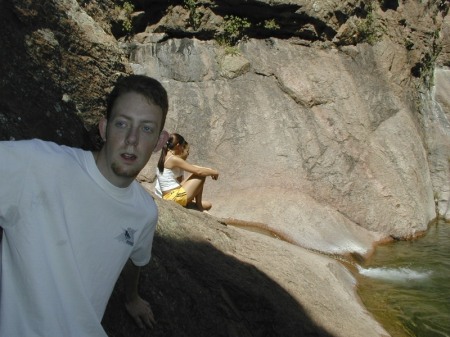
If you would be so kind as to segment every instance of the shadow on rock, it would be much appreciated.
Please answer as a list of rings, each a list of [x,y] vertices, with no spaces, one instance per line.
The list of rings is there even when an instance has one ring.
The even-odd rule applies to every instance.
[[[143,331],[136,327],[125,311],[123,304],[123,285],[121,279],[117,284],[106,311],[103,324],[109,336],[113,337],[126,336],[175,336],[204,337],[231,336],[235,337],[258,336],[264,337],[277,336],[283,337],[296,336],[332,336],[311,320],[300,304],[276,283],[253,266],[242,262],[225,254],[206,242],[182,241],[157,234],[154,241],[152,262],[141,271],[140,294],[151,303],[157,324],[151,331]]]

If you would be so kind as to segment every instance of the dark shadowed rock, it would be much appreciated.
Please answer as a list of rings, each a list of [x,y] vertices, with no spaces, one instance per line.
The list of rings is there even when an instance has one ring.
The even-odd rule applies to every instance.
[[[75,0],[35,2],[21,1],[0,1],[0,16],[2,20],[2,32],[0,36],[0,71],[2,78],[0,85],[0,139],[19,139],[35,137],[54,141],[60,143],[85,147],[92,147],[96,142],[95,133],[95,124],[103,113],[104,98],[116,77],[125,70],[125,59],[114,38],[109,35],[89,16],[82,9]]]
[[[154,244],[152,263],[142,271],[141,293],[151,302],[157,324],[150,334],[154,336],[237,336],[281,336],[326,336],[359,337],[362,330],[366,336],[387,336],[386,332],[371,318],[358,302],[354,289],[355,281],[351,275],[339,262],[265,235],[227,226],[208,215],[185,209],[173,203],[159,200],[160,218]],[[144,336],[148,335],[135,327],[123,308],[122,285],[120,281],[107,308],[104,324],[110,336]]]

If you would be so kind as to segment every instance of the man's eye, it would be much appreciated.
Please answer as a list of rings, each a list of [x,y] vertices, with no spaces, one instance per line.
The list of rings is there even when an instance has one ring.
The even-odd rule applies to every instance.
[[[142,128],[144,132],[148,133],[152,133],[154,130],[154,128],[150,126],[143,126]]]
[[[116,121],[115,124],[116,127],[121,128],[125,128],[127,126],[126,122],[122,121]]]

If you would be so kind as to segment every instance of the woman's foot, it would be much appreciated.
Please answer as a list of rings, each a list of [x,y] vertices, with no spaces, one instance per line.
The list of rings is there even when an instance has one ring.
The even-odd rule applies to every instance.
[[[207,211],[211,209],[212,207],[212,203],[208,201],[202,201],[202,209]]]

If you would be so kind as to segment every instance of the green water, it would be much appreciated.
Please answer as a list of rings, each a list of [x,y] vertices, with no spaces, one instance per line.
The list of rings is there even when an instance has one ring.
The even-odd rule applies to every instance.
[[[358,290],[364,304],[373,315],[393,337],[450,337],[450,225],[445,223],[439,223],[430,227],[428,232],[425,236],[413,241],[401,241],[377,247],[376,251],[373,257],[359,268],[358,284]]]

